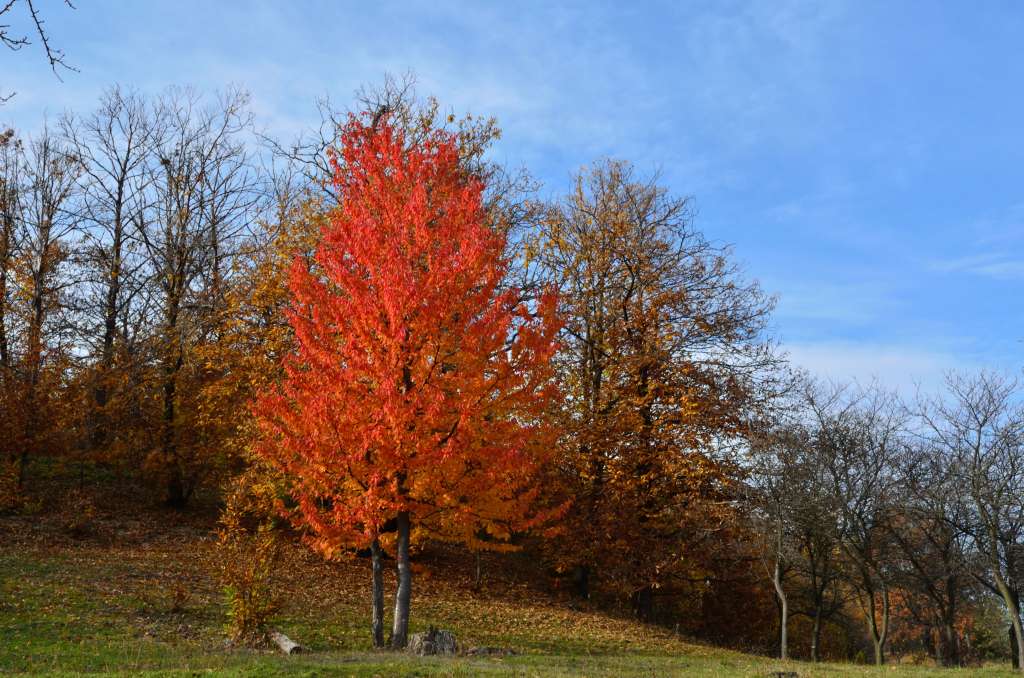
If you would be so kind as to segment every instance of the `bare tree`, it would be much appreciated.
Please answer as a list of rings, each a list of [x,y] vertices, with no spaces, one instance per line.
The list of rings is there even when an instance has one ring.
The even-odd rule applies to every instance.
[[[0,23],[0,39],[0,43],[12,51],[18,51],[32,43],[31,32],[37,37],[43,48],[51,69],[58,78],[60,78],[59,69],[76,70],[65,62],[65,55],[63,51],[52,46],[44,26],[45,22],[37,8],[34,0],[3,0],[0,4]],[[32,27],[26,31],[12,32],[12,25],[5,22],[13,16],[15,8],[24,7]],[[12,93],[0,96],[0,104],[9,100],[16,94]],[[64,4],[71,9],[76,9],[70,0],[64,0]]]
[[[905,443],[902,435],[905,428],[906,417],[895,396],[876,387],[854,391],[844,386],[819,386],[809,387],[806,392],[808,406],[816,421],[819,452],[825,456],[838,513],[838,540],[846,559],[849,581],[855,589],[873,646],[876,664],[884,664],[886,643],[889,635],[892,544],[889,527],[893,518],[896,492],[896,461]]]
[[[755,531],[760,537],[762,562],[770,575],[779,611],[779,657],[784,660],[789,658],[788,626],[790,615],[790,596],[787,584],[787,579],[799,554],[795,552],[792,541],[793,496],[796,489],[789,472],[793,465],[794,451],[799,450],[799,443],[791,445],[793,437],[799,437],[799,433],[790,429],[777,429],[756,437],[752,441],[753,465],[751,474],[754,485],[749,493],[753,501],[752,517]]]
[[[947,454],[924,440],[918,444],[908,446],[899,462],[901,487],[905,490],[899,503],[897,517],[893,522],[892,533],[900,551],[900,583],[909,592],[925,599],[929,624],[937,629],[936,660],[944,666],[957,666],[961,662],[959,638],[956,628],[956,621],[971,592],[971,578],[969,564],[970,538],[960,527],[970,521],[970,508],[959,487],[961,480]]]
[[[46,420],[46,402],[49,395],[40,383],[48,366],[60,369],[59,358],[67,356],[72,340],[67,294],[74,280],[65,275],[71,238],[78,227],[77,217],[68,208],[76,188],[81,162],[45,128],[42,135],[29,141],[23,149],[15,148],[13,162],[20,162],[23,179],[11,216],[21,234],[19,254],[15,261],[16,274],[20,281],[19,302],[12,307],[23,333],[18,361],[9,356],[18,384],[18,396],[24,409],[24,425],[18,464],[19,486],[23,484],[29,455],[36,451]]]
[[[799,558],[795,561],[797,573],[803,582],[802,597],[805,601],[801,612],[811,619],[810,659],[815,662],[821,661],[821,635],[824,627],[844,606],[846,598],[840,588],[841,573],[836,526],[836,507],[827,485],[827,470],[812,449],[811,455],[791,470],[799,484],[793,497],[794,508],[793,537]]]
[[[17,298],[17,266],[24,238],[23,209],[22,204],[25,188],[25,162],[23,145],[11,129],[0,134],[0,463],[0,482],[10,485],[21,473],[18,468],[24,431],[19,382],[15,370],[18,352],[16,346],[19,333],[16,302]]]
[[[134,236],[134,225],[142,222],[148,209],[150,173],[146,172],[152,138],[158,134],[145,100],[137,94],[114,87],[103,93],[98,109],[86,117],[66,116],[62,123],[62,131],[73,151],[82,160],[81,193],[78,208],[83,224],[83,242],[78,255],[83,276],[82,283],[84,336],[95,365],[94,384],[92,388],[94,411],[90,419],[90,444],[93,450],[101,449],[109,439],[107,406],[116,380],[114,373],[115,348],[129,346],[123,331],[136,321],[132,316],[138,314],[147,271],[139,242]]]
[[[948,459],[962,496],[972,510],[960,527],[972,540],[984,567],[980,581],[1003,600],[1012,628],[1018,667],[1024,670],[1024,630],[1022,626],[1020,603],[1021,588],[1024,583],[1024,414],[1017,381],[991,372],[982,372],[971,376],[951,374],[946,377],[947,390],[942,398],[922,399],[918,413],[931,436],[932,444]]]
[[[8,312],[11,305],[14,281],[14,265],[19,252],[22,233],[21,215],[24,184],[24,160],[22,143],[10,129],[0,134],[0,377],[6,385],[12,367],[11,348],[11,319]]]
[[[247,93],[229,90],[214,106],[205,106],[197,94],[189,90],[171,90],[160,99],[155,119],[161,133],[151,139],[154,161],[148,168],[153,200],[136,234],[143,244],[153,281],[152,292],[159,310],[158,357],[162,414],[156,464],[164,471],[168,505],[184,507],[207,468],[183,440],[180,427],[179,382],[193,346],[207,337],[223,298],[225,277],[232,256],[247,231],[258,188],[244,137],[251,127]]]
[[[846,601],[840,586],[841,575],[838,536],[838,510],[830,474],[829,457],[821,452],[813,417],[807,417],[806,405],[798,399],[784,412],[786,421],[766,433],[752,437],[754,493],[759,520],[754,525],[764,537],[773,587],[780,606],[780,645],[782,658],[786,657],[787,615],[803,614],[811,619],[810,659],[816,662],[821,660],[820,640],[824,624],[834,618]]]

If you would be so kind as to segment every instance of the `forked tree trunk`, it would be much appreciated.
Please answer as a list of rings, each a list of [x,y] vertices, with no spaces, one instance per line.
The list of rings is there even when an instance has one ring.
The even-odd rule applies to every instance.
[[[889,624],[889,596],[887,586],[882,586],[881,591],[882,602],[881,619],[880,625],[876,617],[877,609],[876,605],[875,590],[868,589],[867,621],[869,633],[873,644],[875,665],[880,666],[885,663],[885,647],[887,639]]]
[[[395,600],[395,611],[391,643],[391,648],[395,650],[405,649],[408,641],[408,630],[411,594],[412,576],[409,559],[410,517],[408,512],[404,511],[398,514],[397,521],[396,556],[396,566],[398,583]]]
[[[382,550],[379,539],[375,538],[371,544],[372,568],[372,635],[374,648],[384,648],[384,598]]]

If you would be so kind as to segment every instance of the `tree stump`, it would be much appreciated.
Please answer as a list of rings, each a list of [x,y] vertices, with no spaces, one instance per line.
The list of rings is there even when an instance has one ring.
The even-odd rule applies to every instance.
[[[269,639],[279,647],[279,648],[284,654],[289,655],[300,653],[302,651],[302,647],[277,630],[271,630],[268,635]]]
[[[428,631],[414,634],[409,638],[408,651],[419,656],[438,655],[453,655],[457,653],[458,647],[454,634],[450,631],[441,629],[435,629],[432,625]]]

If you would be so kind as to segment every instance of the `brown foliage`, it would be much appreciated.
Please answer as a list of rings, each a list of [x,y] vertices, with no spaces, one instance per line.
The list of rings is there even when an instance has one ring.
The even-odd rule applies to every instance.
[[[755,285],[742,282],[724,250],[713,247],[692,227],[690,201],[671,198],[653,181],[640,180],[627,163],[607,162],[587,170],[577,178],[575,190],[564,202],[551,209],[527,255],[560,289],[565,327],[558,359],[560,383],[567,396],[554,416],[565,432],[551,484],[573,501],[562,535],[549,550],[556,568],[575,573],[580,594],[588,596],[590,583],[633,604],[641,618],[651,619],[655,590],[672,585],[673,579],[700,580],[709,574],[707,556],[731,523],[731,483],[737,471],[726,452],[739,440],[764,393],[760,379],[776,361],[759,334],[771,305]]]

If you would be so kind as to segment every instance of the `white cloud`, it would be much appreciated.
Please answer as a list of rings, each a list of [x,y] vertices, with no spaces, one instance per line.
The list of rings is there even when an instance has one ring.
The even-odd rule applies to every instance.
[[[773,286],[770,281],[764,286],[780,295],[775,317],[783,320],[840,323],[847,326],[863,326],[875,324],[895,311],[898,305],[897,297],[882,285],[872,282],[833,283],[822,280],[815,283],[790,282]]]
[[[1007,253],[986,253],[936,261],[932,262],[932,270],[944,273],[965,273],[1004,281],[1024,279],[1024,259],[1013,256]]]
[[[864,384],[876,381],[907,396],[912,396],[918,386],[925,391],[936,391],[942,387],[944,375],[951,370],[971,370],[979,367],[972,358],[953,351],[903,344],[837,341],[784,344],[793,365],[805,369],[815,376],[838,381],[856,381]]]

